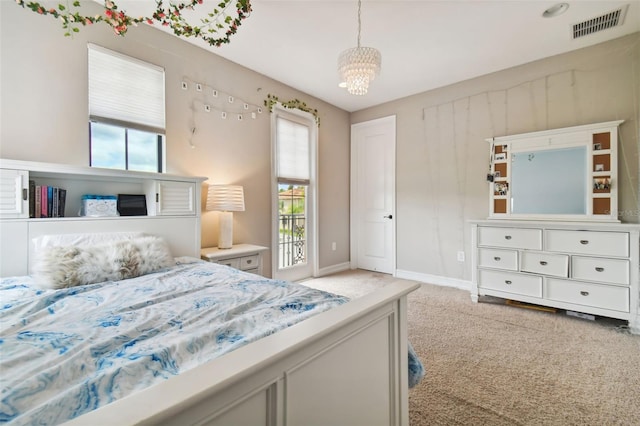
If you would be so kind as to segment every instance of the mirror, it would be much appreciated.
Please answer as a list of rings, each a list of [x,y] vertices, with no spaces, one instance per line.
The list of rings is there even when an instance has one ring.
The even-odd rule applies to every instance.
[[[623,120],[609,122],[584,125],[487,139],[491,146],[490,169],[488,176],[490,200],[490,218],[526,220],[562,220],[618,222],[617,158],[618,128]]]
[[[513,214],[587,214],[587,151],[586,146],[560,149],[513,152],[511,156],[511,193],[510,198],[511,210]]]

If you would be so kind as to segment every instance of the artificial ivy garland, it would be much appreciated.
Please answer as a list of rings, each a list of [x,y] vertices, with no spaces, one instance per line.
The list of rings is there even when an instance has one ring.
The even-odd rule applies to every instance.
[[[294,109],[298,109],[305,112],[311,113],[315,118],[316,123],[319,127],[320,123],[320,119],[317,109],[313,109],[309,107],[303,102],[297,99],[295,99],[285,102],[280,101],[277,96],[268,94],[266,99],[264,101],[264,105],[268,108],[269,112],[272,112],[273,106],[279,102],[285,108]]]
[[[136,26],[140,23],[152,24],[157,21],[162,25],[170,27],[177,36],[201,38],[212,46],[218,46],[230,42],[230,37],[236,33],[243,20],[250,14],[251,10],[250,0],[219,0],[212,12],[208,13],[207,17],[200,20],[203,26],[191,26],[181,14],[184,9],[193,10],[195,6],[203,4],[203,0],[194,0],[171,3],[166,7],[163,0],[156,0],[156,10],[151,17],[140,17],[134,18],[119,9],[115,2],[111,0],[104,0],[104,13],[93,16],[83,16],[78,11],[72,12],[71,8],[80,8],[80,1],[76,0],[70,5],[58,4],[57,8],[46,8],[38,2],[26,2],[22,0],[15,0],[18,5],[42,15],[49,15],[61,20],[66,36],[79,32],[79,25],[85,26],[100,22],[104,22],[111,26],[116,34],[123,36],[131,25]],[[235,6],[236,14],[235,18],[226,12],[231,6]],[[224,36],[219,36],[218,32],[224,32]]]

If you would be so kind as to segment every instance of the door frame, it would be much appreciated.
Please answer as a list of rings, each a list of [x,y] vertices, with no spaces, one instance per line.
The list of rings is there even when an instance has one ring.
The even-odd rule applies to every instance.
[[[396,115],[389,116],[363,122],[351,124],[350,152],[351,156],[350,165],[350,233],[350,269],[358,269],[358,248],[359,224],[358,219],[360,211],[357,203],[358,197],[358,174],[357,167],[359,158],[355,143],[357,132],[364,128],[382,125],[387,125],[393,135],[392,143],[393,159],[391,163],[392,170],[391,174],[393,181],[391,185],[391,206],[393,218],[391,235],[391,272],[392,276],[396,276],[396,244],[397,226],[396,201]]]

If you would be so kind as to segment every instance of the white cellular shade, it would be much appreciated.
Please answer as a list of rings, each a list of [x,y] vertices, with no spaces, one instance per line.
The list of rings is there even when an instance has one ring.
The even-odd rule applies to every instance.
[[[88,44],[89,109],[90,119],[161,134],[165,134],[165,92],[164,69],[128,56],[94,45]]]
[[[278,116],[276,123],[277,141],[277,176],[279,181],[297,181],[308,184],[310,179],[309,136],[310,131],[309,127]]]

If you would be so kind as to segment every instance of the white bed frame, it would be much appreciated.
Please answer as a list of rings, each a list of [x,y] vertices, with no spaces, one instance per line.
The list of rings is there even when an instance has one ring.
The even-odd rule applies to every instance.
[[[420,284],[393,283],[379,290],[236,350],[201,366],[72,420],[66,426],[143,424],[184,425],[305,425],[408,425],[408,367],[406,313],[406,295],[416,289]]]
[[[377,291],[325,312],[170,379],[107,405],[70,421],[68,425],[174,424],[179,425],[261,425],[278,426],[305,425],[408,425],[408,345],[406,311],[408,294],[420,285],[409,283],[393,283]],[[0,209],[1,258],[0,275],[27,275],[34,258],[32,239],[38,236],[56,234],[137,231],[162,236],[168,241],[174,256],[200,256],[200,188],[204,178],[126,172],[7,160],[2,160],[0,170],[2,181],[16,186],[16,198],[6,197],[11,209]],[[164,185],[172,185],[188,196],[183,198],[185,208],[178,211],[163,211],[154,207],[153,215],[142,217],[29,219],[27,202],[22,196],[28,179],[36,179],[37,184],[61,185],[68,189],[68,202],[77,202],[83,192],[106,191],[113,193],[131,191],[146,193],[148,204]]]

